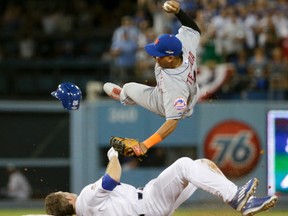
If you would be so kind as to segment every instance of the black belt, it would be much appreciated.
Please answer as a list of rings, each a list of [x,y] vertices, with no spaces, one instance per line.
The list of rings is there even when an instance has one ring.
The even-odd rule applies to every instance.
[[[138,196],[138,200],[142,200],[143,198],[143,191],[144,187],[138,187],[137,190]]]
[[[137,190],[138,197],[138,200],[142,200],[143,198],[143,187],[141,187],[137,188],[138,192]],[[145,216],[145,214],[141,214],[138,216]]]
[[[138,194],[138,200],[142,200],[143,198],[143,193],[141,192],[137,192]]]

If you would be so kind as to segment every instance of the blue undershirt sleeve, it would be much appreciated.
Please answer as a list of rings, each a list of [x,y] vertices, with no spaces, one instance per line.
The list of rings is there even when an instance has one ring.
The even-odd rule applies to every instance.
[[[102,188],[106,190],[111,191],[118,185],[120,185],[120,183],[111,178],[108,174],[105,174],[102,178]]]
[[[181,9],[180,9],[179,13],[174,15],[178,18],[182,25],[189,27],[197,31],[201,34],[201,31],[199,27],[196,22],[192,19]]]

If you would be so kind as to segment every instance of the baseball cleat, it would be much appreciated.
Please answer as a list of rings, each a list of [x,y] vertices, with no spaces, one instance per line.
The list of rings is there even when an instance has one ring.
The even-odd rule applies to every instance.
[[[236,193],[236,194],[232,200],[232,201],[229,202],[229,205],[237,211],[241,211],[250,197],[255,191],[259,181],[257,178],[252,178],[254,179],[250,179],[244,186],[238,188],[238,190]]]
[[[120,99],[120,94],[122,90],[122,88],[117,85],[113,83],[108,82],[104,84],[103,89],[107,95],[114,99],[119,101]]]
[[[266,211],[275,205],[278,200],[277,196],[273,195],[274,196],[263,197],[259,197],[251,196],[244,207],[242,208],[241,213],[242,211],[242,216],[252,216],[262,211]]]

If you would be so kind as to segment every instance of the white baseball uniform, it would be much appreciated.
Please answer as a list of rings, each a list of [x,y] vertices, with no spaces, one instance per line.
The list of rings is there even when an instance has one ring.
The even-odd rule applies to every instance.
[[[87,186],[82,190],[77,199],[76,204],[76,214],[79,216],[99,216],[103,215],[124,216],[169,216],[173,214],[175,210],[199,188],[219,197],[225,202],[231,201],[237,191],[237,186],[202,160],[193,160],[186,157],[182,157],[175,162],[161,173],[157,178],[153,179],[147,183],[142,191],[128,184],[121,183],[112,190],[107,190],[103,189],[102,184],[103,177],[94,183]]]
[[[171,69],[167,68],[161,68],[156,62],[155,69],[155,75],[157,83],[157,87],[152,87],[145,85],[132,82],[124,85],[120,95],[120,100],[123,104],[128,105],[137,104],[167,119],[180,119],[192,115],[194,105],[195,105],[199,97],[199,88],[196,82],[197,65],[196,62],[196,52],[200,39],[200,33],[197,31],[183,25],[179,30],[176,36],[182,43],[183,61],[180,67]]]

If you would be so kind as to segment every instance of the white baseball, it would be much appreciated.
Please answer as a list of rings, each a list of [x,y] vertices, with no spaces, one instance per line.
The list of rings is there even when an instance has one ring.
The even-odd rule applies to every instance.
[[[169,11],[169,5],[166,1],[163,6],[163,9],[167,11]]]

